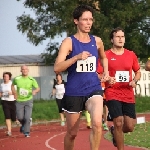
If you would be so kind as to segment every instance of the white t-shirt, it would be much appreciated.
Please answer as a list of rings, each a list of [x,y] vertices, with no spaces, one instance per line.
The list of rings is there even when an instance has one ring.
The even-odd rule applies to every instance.
[[[65,91],[65,89],[64,84],[57,84],[55,85],[56,91],[56,98],[58,99],[62,99],[64,95]]]
[[[3,83],[0,85],[0,91],[2,94],[1,100],[12,101],[16,100],[14,99],[14,95],[10,95],[9,92],[13,92],[11,90],[12,81],[9,81],[7,84]]]

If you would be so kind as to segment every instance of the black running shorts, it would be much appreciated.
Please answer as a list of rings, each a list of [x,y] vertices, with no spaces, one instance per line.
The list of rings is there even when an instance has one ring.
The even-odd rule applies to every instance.
[[[63,99],[62,100],[62,106],[63,110],[68,112],[71,113],[78,113],[83,111],[84,109],[85,111],[85,104],[88,99],[94,96],[101,96],[102,98],[103,94],[103,91],[101,90],[97,91],[92,92],[89,96],[70,96],[64,95]]]
[[[12,121],[16,121],[16,107],[15,102],[17,101],[11,101],[1,100],[2,106],[4,113],[5,119],[11,119]]]
[[[116,118],[120,116],[127,116],[131,118],[136,119],[135,104],[133,103],[128,103],[116,100],[110,100],[106,102],[108,108],[109,114],[111,118],[112,119]]]

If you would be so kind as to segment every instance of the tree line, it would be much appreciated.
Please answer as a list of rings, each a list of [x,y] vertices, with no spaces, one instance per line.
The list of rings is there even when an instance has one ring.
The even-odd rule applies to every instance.
[[[58,52],[59,45],[55,42],[52,43],[51,40],[57,35],[61,35],[65,32],[69,36],[76,32],[76,28],[73,22],[72,12],[76,6],[83,4],[91,5],[94,9],[94,21],[92,29],[91,34],[101,37],[103,41],[106,50],[111,47],[109,36],[110,31],[114,28],[118,27],[122,27],[125,31],[126,40],[125,47],[130,50],[133,50],[136,54],[141,60],[146,60],[150,55],[150,0],[24,0],[24,6],[31,9],[35,14],[35,18],[34,18],[27,14],[23,14],[17,17],[17,21],[18,23],[17,27],[19,31],[26,34],[28,41],[36,46],[45,40],[49,40],[49,44],[47,42],[46,53],[42,55],[46,63],[47,64],[54,63],[56,57]]]

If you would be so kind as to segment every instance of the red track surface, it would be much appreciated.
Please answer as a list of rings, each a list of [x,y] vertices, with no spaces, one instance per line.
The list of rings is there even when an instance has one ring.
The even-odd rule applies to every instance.
[[[59,123],[49,123],[51,124],[37,125],[32,126],[31,131],[31,136],[30,138],[26,138],[22,135],[24,134],[19,133],[19,127],[13,128],[13,136],[11,137],[7,137],[5,133],[6,129],[1,129],[0,132],[0,150],[49,150],[63,150],[63,139],[66,131],[66,127],[61,127]],[[89,134],[90,130],[86,129],[86,125],[85,121],[82,121],[80,126],[80,130],[76,139],[75,148],[74,150],[90,150],[89,141]],[[111,142],[107,140],[103,137],[101,141],[100,147],[99,150],[116,150],[116,149]],[[125,150],[145,150],[142,148],[137,148],[126,146],[125,145]],[[139,116],[146,116],[146,121],[150,121],[150,114],[143,115],[143,114]],[[104,134],[107,132],[103,131],[103,135]]]

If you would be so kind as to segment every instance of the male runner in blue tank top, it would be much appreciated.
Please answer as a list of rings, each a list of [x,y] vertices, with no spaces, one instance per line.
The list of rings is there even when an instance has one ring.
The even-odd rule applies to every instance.
[[[98,61],[99,56],[104,68],[104,74],[103,78],[105,81],[109,79],[108,72],[108,62],[104,52],[104,47],[101,38],[87,34],[89,33],[93,23],[93,10],[90,6],[82,5],[76,8],[73,13],[74,22],[77,28],[77,33],[71,37],[67,37],[62,43],[60,47],[57,59],[54,66],[54,70],[57,74],[67,69],[68,73],[66,89],[65,94],[63,100],[63,108],[65,112],[66,118],[67,127],[67,131],[66,135],[64,139],[64,150],[73,150],[75,138],[79,129],[80,118],[83,110],[87,109],[91,116],[92,123],[92,127],[90,135],[90,144],[91,150],[98,150],[101,138],[102,130],[102,118],[103,106],[102,89],[96,72],[96,68]]]

